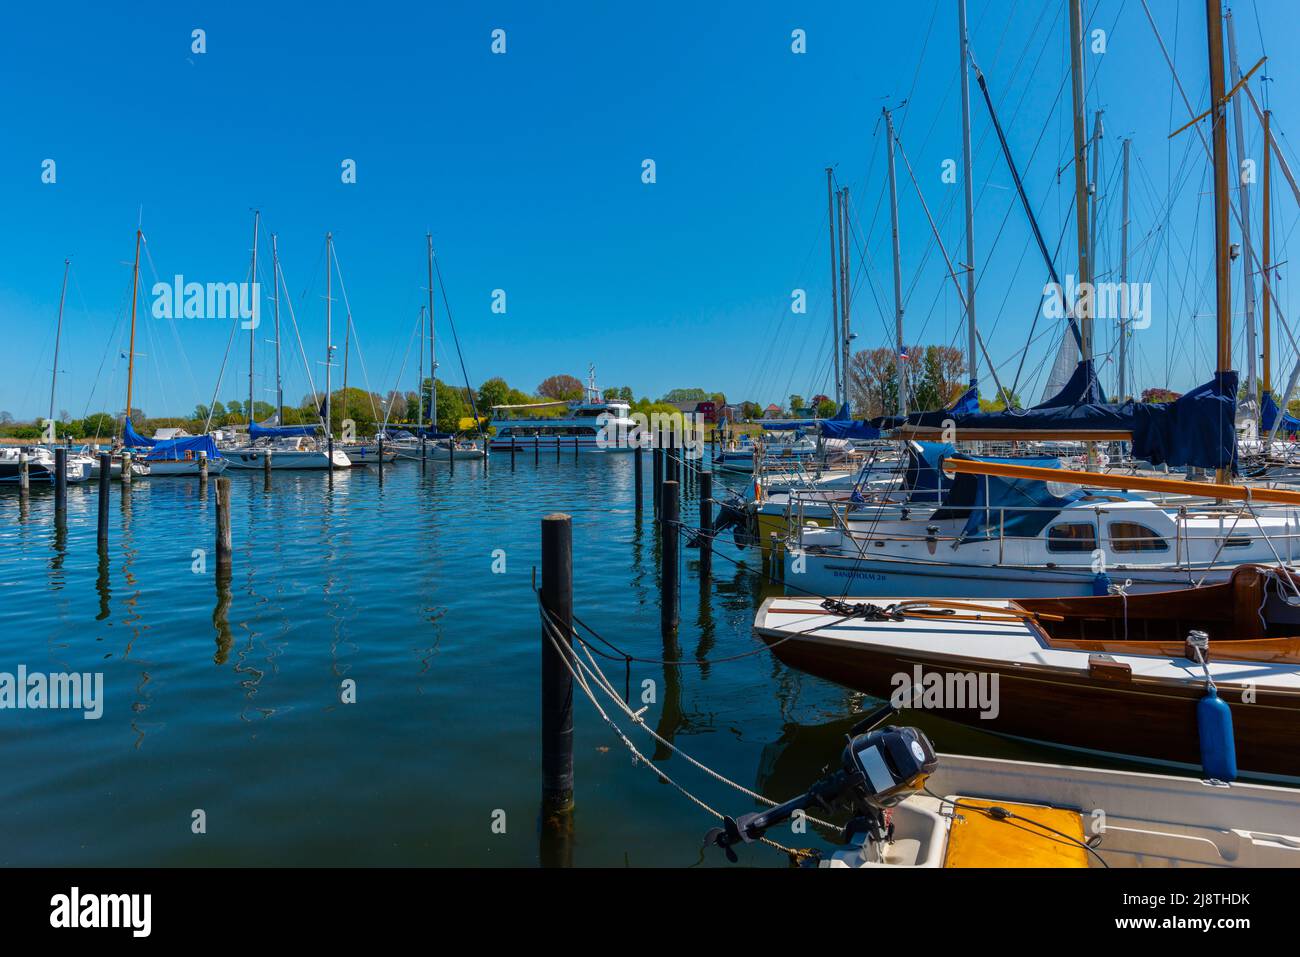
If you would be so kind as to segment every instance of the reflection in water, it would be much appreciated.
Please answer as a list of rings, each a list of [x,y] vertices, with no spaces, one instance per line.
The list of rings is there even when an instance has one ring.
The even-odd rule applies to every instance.
[[[232,599],[231,585],[232,573],[231,568],[218,566],[215,576],[216,590],[216,601],[212,615],[212,621],[215,632],[216,651],[213,659],[215,664],[219,666],[224,665],[228,659],[233,640],[229,623],[228,614]]]
[[[99,600],[98,612],[95,618],[96,621],[102,621],[108,618],[110,614],[110,568],[108,548],[107,543],[100,543],[98,547],[96,589]]]
[[[64,583],[63,567],[66,559],[67,543],[67,524],[65,514],[56,511],[54,522],[54,534],[52,540],[52,547],[54,554],[50,561],[51,574],[50,579],[50,586],[52,590],[60,590]]]

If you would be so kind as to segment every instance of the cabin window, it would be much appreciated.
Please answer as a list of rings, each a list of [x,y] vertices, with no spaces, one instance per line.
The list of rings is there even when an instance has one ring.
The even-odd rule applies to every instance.
[[[1093,523],[1063,523],[1051,527],[1048,532],[1048,552],[1092,552],[1096,547],[1096,529]]]
[[[1243,535],[1231,535],[1224,540],[1224,548],[1247,547],[1251,545],[1251,537]]]
[[[1124,552],[1167,551],[1169,547],[1165,539],[1146,526],[1132,522],[1111,522],[1109,526],[1112,551],[1119,553]]]

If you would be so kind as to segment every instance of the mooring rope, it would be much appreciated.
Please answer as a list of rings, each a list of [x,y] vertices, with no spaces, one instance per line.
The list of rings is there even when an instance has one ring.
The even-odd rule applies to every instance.
[[[543,623],[548,637],[564,665],[605,723],[610,727],[633,755],[634,764],[642,764],[655,773],[661,781],[668,784],[693,803],[719,820],[725,819],[725,815],[691,792],[648,759],[600,704],[587,681],[587,666],[571,651],[566,655],[563,644],[557,639],[558,631],[543,616]],[[785,854],[793,861],[818,858],[817,852],[788,847],[763,836],[759,841]],[[694,760],[669,742],[664,742],[674,751],[723,782],[772,806],[777,803],[747,790]],[[664,741],[649,728],[639,716],[629,710],[615,694],[612,699],[626,710],[634,721],[661,741]],[[836,830],[840,829],[809,817],[808,819]]]
[[[591,655],[587,646],[575,632],[570,637],[576,638],[587,652],[590,664],[582,661],[571,647],[567,654],[571,655],[581,670],[593,678],[601,689],[628,718],[637,724],[658,742],[708,775],[753,799],[769,806],[775,806],[779,803],[749,789],[702,763],[659,734],[645,722],[643,717],[619,696],[611,681]],[[548,637],[554,645],[563,636],[560,625],[546,607],[539,602],[543,622]],[[843,832],[841,827],[808,815],[807,819],[818,825],[837,832]]]

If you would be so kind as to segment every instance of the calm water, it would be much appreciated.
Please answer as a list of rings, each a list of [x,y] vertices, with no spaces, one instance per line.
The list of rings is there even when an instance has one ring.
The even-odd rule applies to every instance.
[[[234,570],[228,589],[192,569],[192,550],[213,547],[215,503],[192,479],[137,480],[128,497],[114,484],[110,547],[102,561],[96,549],[96,491],[92,484],[69,487],[66,531],[56,531],[51,490],[35,488],[24,505],[15,488],[0,488],[0,671],[103,672],[105,707],[97,722],[74,711],[0,711],[0,865],[410,864],[535,865],[539,862],[539,621],[530,578],[539,559],[540,517],[555,510],[573,515],[577,614],[634,655],[650,658],[719,658],[759,648],[750,628],[762,592],[756,553],[721,547],[748,568],[715,556],[713,584],[702,592],[693,551],[684,552],[681,637],[668,648],[659,637],[658,564],[649,511],[635,518],[631,457],[590,455],[557,463],[521,455],[514,473],[503,455],[486,472],[480,463],[393,466],[338,474],[277,472],[267,492],[261,473],[231,472]],[[740,660],[675,668],[634,664],[633,692],[649,677],[659,692],[649,722],[693,756],[750,787],[782,800],[804,789],[839,752],[853,712],[871,707],[857,695],[787,668],[765,651]],[[674,866],[724,863],[717,852],[701,854],[701,837],[714,821],[639,766],[580,694],[576,703],[576,803],[574,865]],[[944,723],[922,721],[940,748],[1036,757],[1030,749]],[[752,803],[675,758],[660,759],[665,770],[713,805],[733,814],[749,811]],[[784,866],[784,858],[762,847],[746,850],[747,864]],[[357,703],[340,704],[341,682],[356,681]],[[191,833],[193,810],[206,811],[207,834]],[[492,572],[496,549],[505,550],[506,573]],[[648,755],[654,744],[638,731],[632,736]],[[502,810],[507,833],[492,831]],[[683,515],[697,516],[693,492]]]

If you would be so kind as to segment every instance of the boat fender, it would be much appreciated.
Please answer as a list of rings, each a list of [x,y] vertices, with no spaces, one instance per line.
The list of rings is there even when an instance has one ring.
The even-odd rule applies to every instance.
[[[1193,657],[1205,669],[1206,693],[1197,704],[1197,724],[1203,772],[1207,778],[1227,782],[1236,781],[1237,771],[1232,717],[1228,703],[1219,697],[1208,668],[1208,634],[1200,631],[1193,631],[1188,634],[1187,649]]]
[[[1104,571],[1095,573],[1093,581],[1093,596],[1105,596],[1111,594],[1112,582],[1106,573]]]

